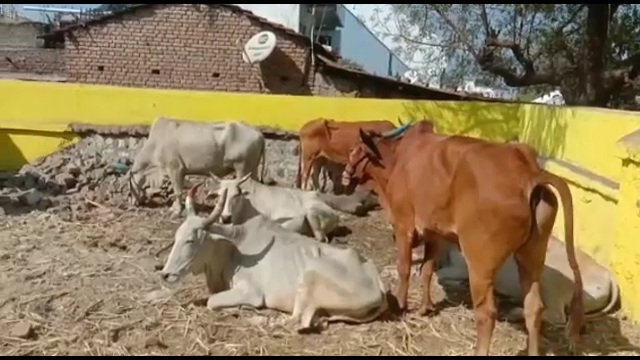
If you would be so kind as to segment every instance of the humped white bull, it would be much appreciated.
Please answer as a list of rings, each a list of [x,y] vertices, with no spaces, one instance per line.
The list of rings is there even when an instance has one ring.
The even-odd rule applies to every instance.
[[[174,215],[179,214],[181,210],[181,199],[184,177],[188,175],[201,175],[208,176],[212,174],[222,177],[232,173],[237,177],[242,177],[248,174],[257,180],[258,166],[262,160],[262,180],[265,170],[265,140],[263,134],[258,130],[242,122],[222,122],[210,123],[171,119],[160,117],[152,124],[147,141],[135,158],[130,173],[130,192],[136,205],[146,200],[142,188],[150,173],[155,172],[155,187],[164,174],[169,175],[175,198],[171,208]]]
[[[566,312],[571,302],[573,287],[573,275],[567,257],[564,244],[554,237],[550,237],[547,250],[545,264],[541,281],[543,302],[545,306],[543,317],[545,322],[559,326],[564,326],[568,320]],[[597,263],[589,255],[576,248],[576,256],[581,272],[584,286],[583,301],[586,318],[592,318],[610,312],[619,301],[619,287],[612,273],[607,269]],[[468,272],[465,260],[458,247],[444,241],[440,268],[437,272],[439,282],[445,286],[468,280]],[[497,293],[522,304],[522,293],[517,266],[511,255],[499,271],[495,279],[495,289]],[[515,308],[509,315],[510,320],[523,320],[522,308]]]
[[[341,197],[330,194],[322,194],[317,192],[279,186],[272,186],[266,185],[252,179],[248,176],[234,179],[222,179],[212,176],[217,185],[217,196],[224,203],[220,219],[222,223],[231,224],[237,224],[242,223],[258,214],[262,214],[287,229],[298,233],[315,237],[319,242],[328,242],[328,234],[338,226],[339,220],[339,215],[334,209],[343,211],[342,201],[349,198],[345,196]]]
[[[189,272],[196,274],[204,273],[210,295],[206,305],[211,310],[245,305],[256,308],[268,308],[293,314],[289,321],[300,330],[314,328],[326,322],[341,321],[356,323],[371,322],[388,309],[387,290],[374,264],[369,260],[364,259],[353,248],[342,249],[317,242],[310,238],[287,230],[262,215],[257,215],[240,225],[227,225],[215,223],[222,211],[223,202],[219,201],[208,218],[197,217],[193,205],[194,186],[188,193],[185,202],[187,216],[176,232],[174,244],[162,272],[163,279],[168,282],[175,282]]]

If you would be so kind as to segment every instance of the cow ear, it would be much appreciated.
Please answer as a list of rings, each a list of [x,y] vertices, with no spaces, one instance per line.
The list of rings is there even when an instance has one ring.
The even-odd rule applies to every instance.
[[[363,143],[368,149],[368,150],[374,154],[379,157],[379,153],[371,135],[365,132],[360,129],[360,136]]]
[[[369,137],[367,133],[360,128],[359,131],[359,135],[362,142],[365,143],[367,142]]]

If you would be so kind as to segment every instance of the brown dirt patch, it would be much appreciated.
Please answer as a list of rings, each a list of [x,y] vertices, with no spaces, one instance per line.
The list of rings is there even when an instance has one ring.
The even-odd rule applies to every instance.
[[[458,300],[450,300],[444,310],[432,317],[420,317],[411,313],[400,319],[383,320],[364,325],[331,324],[321,335],[298,335],[283,326],[286,315],[266,310],[260,311],[248,309],[211,312],[201,305],[205,295],[204,278],[189,277],[167,300],[146,301],[145,296],[163,286],[154,267],[166,260],[167,252],[157,253],[171,243],[178,224],[169,220],[165,210],[124,210],[98,206],[81,218],[49,213],[34,213],[0,219],[0,353],[7,355],[411,355],[471,355],[475,339],[474,315]],[[391,287],[395,286],[394,250],[388,226],[379,213],[373,213],[367,218],[345,217],[345,224],[353,233],[339,240],[356,247],[376,262]],[[640,330],[619,314],[594,320],[587,327],[582,343],[585,352],[595,355],[639,355]],[[499,321],[495,331],[492,355],[517,355],[524,347],[526,336],[520,326]],[[561,330],[546,326],[542,345],[553,355],[567,354]],[[414,278],[410,307],[415,308],[420,300],[419,285]],[[444,297],[439,285],[434,285],[438,301]]]

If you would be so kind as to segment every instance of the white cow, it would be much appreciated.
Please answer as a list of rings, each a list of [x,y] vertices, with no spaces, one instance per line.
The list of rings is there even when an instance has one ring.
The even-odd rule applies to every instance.
[[[204,273],[210,295],[206,305],[211,310],[239,306],[264,307],[293,314],[290,319],[300,330],[312,328],[329,321],[344,321],[358,323],[373,321],[388,309],[386,289],[374,264],[364,259],[353,248],[342,249],[316,242],[311,238],[289,231],[260,214],[239,225],[223,225],[215,222],[223,210],[221,200],[207,219],[197,216],[193,207],[192,197],[193,191],[189,191],[185,203],[187,217],[176,232],[174,245],[162,271],[163,280],[174,283],[189,272],[196,274]]]
[[[570,306],[573,290],[573,274],[568,262],[564,244],[556,238],[550,237],[546,255],[545,266],[542,275],[542,296],[545,307],[543,317],[546,322],[560,326],[566,325],[567,319],[566,311]],[[619,290],[618,285],[612,273],[596,262],[588,255],[576,248],[576,256],[581,272],[584,287],[583,298],[585,314],[585,318],[591,318],[605,314],[612,310],[619,300]],[[441,259],[441,267],[437,272],[438,280],[444,285],[452,285],[457,282],[466,281],[468,277],[466,262],[457,246],[445,242]],[[517,266],[511,255],[495,277],[495,288],[496,292],[520,303],[522,302],[522,293]],[[513,320],[522,319],[522,308],[516,308],[508,316]]]
[[[175,197],[172,207],[173,214],[180,214],[184,175],[208,175],[212,173],[222,177],[232,173],[239,177],[247,175],[257,178],[258,166],[262,159],[262,175],[265,170],[265,139],[260,131],[242,122],[223,122],[209,123],[170,119],[160,117],[151,126],[148,138],[144,146],[136,156],[130,172],[130,191],[136,205],[144,200],[143,184],[150,172],[161,170],[170,177]]]
[[[328,242],[328,234],[338,226],[339,220],[339,214],[321,198],[319,192],[276,186],[265,185],[246,176],[234,179],[222,179],[212,176],[217,185],[217,193],[220,200],[224,202],[222,214],[220,218],[222,223],[229,224],[239,224],[260,213],[289,230],[303,234],[313,236],[320,242]]]

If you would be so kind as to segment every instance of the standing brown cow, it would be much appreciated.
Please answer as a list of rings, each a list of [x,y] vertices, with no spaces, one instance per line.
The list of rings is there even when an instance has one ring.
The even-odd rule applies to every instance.
[[[329,119],[319,118],[308,122],[299,130],[299,164],[296,182],[296,187],[306,189],[308,180],[315,163],[320,157],[324,157],[336,163],[343,164],[347,163],[350,150],[358,141],[358,130],[363,129],[369,131],[374,131],[382,133],[395,128],[394,124],[386,120],[377,120],[357,122],[351,122],[337,121]]]
[[[567,326],[571,349],[575,349],[583,316],[582,280],[575,253],[573,237],[573,205],[569,188],[563,179],[540,168],[533,149],[523,144],[498,144],[461,136],[443,136],[425,132],[394,139],[384,138],[378,134],[360,131],[360,146],[353,149],[343,175],[343,183],[366,174],[380,184],[393,226],[398,252],[398,270],[400,283],[396,293],[401,308],[406,309],[412,247],[422,242],[429,246],[428,257],[423,267],[423,294],[421,312],[433,307],[428,288],[434,271],[439,241],[451,241],[458,244],[467,263],[477,328],[476,355],[488,355],[497,312],[494,297],[494,277],[509,255],[514,254],[518,268],[523,291],[529,355],[539,355],[539,336],[544,306],[540,294],[540,281],[548,242],[558,208],[557,198],[549,186],[557,189],[564,209],[566,248],[569,263],[574,275],[575,286],[571,306],[571,316]]]

